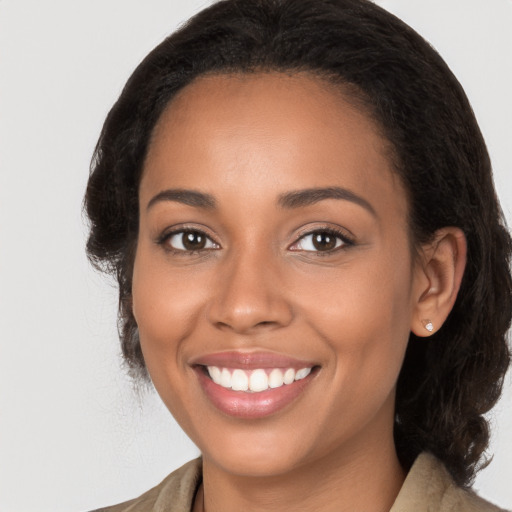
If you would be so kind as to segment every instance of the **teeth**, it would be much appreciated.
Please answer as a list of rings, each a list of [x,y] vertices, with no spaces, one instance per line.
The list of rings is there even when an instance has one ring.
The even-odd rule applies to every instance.
[[[284,373],[284,384],[286,384],[288,385],[295,381],[295,372],[294,370],[290,368]]]
[[[263,391],[268,389],[268,377],[265,371],[261,369],[256,370],[252,371],[249,381],[249,389],[254,392],[258,392]]]
[[[221,381],[221,372],[219,368],[217,367],[208,367],[209,374],[212,379],[215,383],[220,385]]]
[[[297,380],[301,380],[308,376],[313,368],[310,367],[303,368],[296,371],[292,368],[285,370],[275,368],[269,371],[262,369],[258,369],[250,371],[239,369],[230,370],[226,368],[220,368],[213,366],[208,366],[207,369],[212,380],[217,384],[225,388],[232,389],[236,391],[259,392],[264,391],[270,388],[273,389],[290,384]]]
[[[270,388],[276,388],[281,387],[284,383],[284,379],[282,371],[278,369],[273,369],[270,374],[268,383]]]
[[[309,375],[311,371],[311,368],[304,368],[299,370],[298,370],[295,375],[295,380],[299,380],[303,379]]]
[[[231,388],[234,390],[243,391],[247,391],[249,387],[249,378],[243,370],[235,369],[231,377]],[[252,375],[251,378],[252,381]]]
[[[221,372],[220,381],[220,385],[227,388],[232,386],[232,382],[231,375],[229,371],[230,370],[228,370],[224,368]]]

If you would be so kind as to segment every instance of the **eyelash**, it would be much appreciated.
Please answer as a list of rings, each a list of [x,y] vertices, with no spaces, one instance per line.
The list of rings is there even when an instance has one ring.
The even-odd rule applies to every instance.
[[[165,250],[178,255],[194,255],[210,251],[219,249],[220,245],[216,242],[207,234],[203,231],[199,229],[193,229],[181,228],[165,233],[157,239],[157,245],[165,246]],[[345,232],[331,227],[321,227],[302,233],[299,237],[289,248],[289,250],[298,252],[302,249],[293,249],[292,247],[297,245],[308,237],[317,234],[323,234],[335,237],[337,239],[335,247],[324,251],[302,250],[303,252],[312,253],[318,256],[327,256],[355,245],[354,240],[348,236]],[[169,244],[169,240],[173,237],[181,234],[182,236],[187,233],[198,235],[206,238],[206,242],[214,245],[216,247],[206,247],[195,250],[179,249],[173,247]],[[338,241],[342,242],[338,245]]]
[[[338,241],[336,241],[336,246],[331,249],[323,251],[317,250],[318,251],[306,250],[304,252],[312,253],[320,257],[331,255],[341,250],[346,249],[355,245],[355,241],[343,231],[332,227],[320,227],[301,234],[297,241],[293,243],[291,247],[295,246],[308,237],[317,234],[323,234],[331,236],[342,242],[338,246]],[[301,249],[289,249],[298,251]]]
[[[217,250],[221,246],[212,240],[212,239],[209,235],[200,229],[190,228],[181,228],[165,233],[156,240],[158,245],[164,246],[165,250],[177,255],[194,255],[206,252],[207,251]],[[175,235],[182,235],[182,246],[183,244],[183,237],[186,233],[198,235],[206,239],[206,243],[211,243],[217,247],[207,247],[194,250],[180,249],[171,246],[169,242]]]

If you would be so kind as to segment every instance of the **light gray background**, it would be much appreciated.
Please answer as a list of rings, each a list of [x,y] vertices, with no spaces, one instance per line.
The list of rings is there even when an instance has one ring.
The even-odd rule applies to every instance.
[[[85,229],[81,213],[81,203],[87,177],[89,160],[103,120],[129,74],[146,53],[186,18],[210,2],[203,0],[0,0],[0,512],[82,511],[134,497],[158,482],[163,476],[197,454],[197,450],[176,425],[154,394],[136,396],[121,368],[115,324],[116,290],[112,283],[91,271],[84,254]],[[439,50],[464,85],[486,137],[494,165],[497,188],[510,224],[512,220],[512,101],[512,0],[379,0],[380,4],[412,25]],[[512,388],[509,377],[505,396],[492,415],[494,461],[477,479],[476,490],[503,506],[512,507]]]

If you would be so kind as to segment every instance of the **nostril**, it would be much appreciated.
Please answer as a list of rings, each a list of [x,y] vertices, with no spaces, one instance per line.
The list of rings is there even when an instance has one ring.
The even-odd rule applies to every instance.
[[[228,323],[219,321],[214,324],[219,328],[223,329],[227,328],[230,328],[230,325]]]
[[[270,321],[262,321],[252,324],[248,324],[244,326],[238,326],[239,330],[241,328],[242,330],[253,329],[260,327],[262,328],[266,327],[270,327],[278,324],[278,322]],[[226,328],[232,329],[235,324],[235,322],[232,323],[219,321],[215,323],[217,327],[223,329],[228,329]]]

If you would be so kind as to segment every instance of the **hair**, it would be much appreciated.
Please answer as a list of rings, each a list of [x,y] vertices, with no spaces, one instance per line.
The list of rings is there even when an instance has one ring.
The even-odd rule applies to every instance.
[[[511,242],[495,192],[487,149],[466,95],[444,61],[425,40],[400,20],[368,0],[221,0],[200,12],[153,50],[135,70],[105,121],[91,164],[91,170],[84,205],[91,224],[87,248],[89,258],[96,267],[116,276],[119,286],[119,330],[124,358],[132,372],[147,378],[131,301],[132,272],[138,233],[138,188],[152,131],[168,102],[182,89],[200,75],[263,72],[309,73],[331,82],[357,98],[391,144],[394,169],[404,185],[409,199],[411,243],[416,246],[431,239],[439,228],[452,225],[463,229],[468,245],[467,263],[458,297],[446,323],[425,342],[411,334],[397,386],[395,426],[395,441],[400,461],[407,469],[421,451],[427,450],[441,459],[459,485],[470,485],[477,470],[483,466],[490,433],[485,416],[499,398],[510,355],[506,337],[512,314]]]

